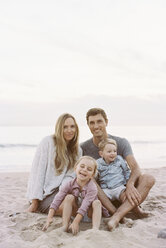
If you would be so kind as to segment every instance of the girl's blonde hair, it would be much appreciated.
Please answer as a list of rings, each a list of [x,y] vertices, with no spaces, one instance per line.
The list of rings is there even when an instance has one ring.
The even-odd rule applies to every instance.
[[[103,139],[98,145],[99,151],[103,151],[106,145],[108,144],[112,144],[116,146],[117,149],[117,144],[115,140],[113,139],[108,139],[110,138],[106,139]]]
[[[94,173],[92,174],[96,175],[97,171],[97,163],[95,159],[89,156],[83,156],[79,158],[75,164],[74,168],[76,168],[78,164],[79,164],[81,160],[86,159],[88,159],[92,161],[94,165]]]
[[[69,170],[70,169],[73,168],[76,162],[78,154],[78,147],[79,133],[79,129],[75,119],[71,114],[65,113],[58,118],[55,128],[55,133],[53,137],[56,148],[55,165],[56,171],[59,175],[63,170],[66,165],[67,165]],[[74,120],[76,130],[75,135],[72,140],[70,140],[68,144],[66,142],[64,138],[64,133],[63,135],[64,129],[64,124],[66,120],[66,119],[71,118]]]

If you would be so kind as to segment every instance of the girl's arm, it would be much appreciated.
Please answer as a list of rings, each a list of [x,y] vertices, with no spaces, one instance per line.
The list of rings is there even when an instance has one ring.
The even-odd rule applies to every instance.
[[[48,230],[47,229],[53,221],[53,217],[55,214],[55,210],[52,208],[50,208],[47,219],[46,223],[42,229],[44,231]]]
[[[71,230],[73,235],[76,235],[79,231],[79,225],[83,217],[82,215],[78,213],[74,219],[72,223],[69,227],[69,230]]]
[[[42,230],[45,231],[53,221],[53,216],[54,216],[56,211],[59,207],[62,202],[69,191],[70,189],[70,185],[71,181],[67,183],[66,183],[55,196],[53,201],[50,206],[50,208],[47,219],[46,223],[43,228]]]

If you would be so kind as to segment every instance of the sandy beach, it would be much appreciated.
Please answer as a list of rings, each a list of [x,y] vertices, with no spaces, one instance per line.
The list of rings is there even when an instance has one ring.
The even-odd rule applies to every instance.
[[[0,207],[0,248],[32,248],[53,248],[57,247],[88,248],[97,248],[102,246],[102,248],[119,248],[123,247],[130,248],[128,247],[143,248],[162,248],[166,247],[166,239],[157,238],[158,233],[161,229],[166,228],[166,166],[158,169],[145,169],[141,172],[152,174],[156,179],[156,184],[152,189],[148,197],[142,205],[143,210],[150,212],[150,217],[143,219],[133,219],[132,225],[120,224],[114,231],[109,232],[105,223],[102,221],[99,232],[91,230],[91,223],[81,223],[79,235],[74,236],[70,233],[61,233],[58,229],[61,225],[61,217],[55,217],[52,225],[45,233],[41,230],[46,218],[46,214],[26,213],[25,210],[28,206],[27,198],[25,197],[28,178],[28,173],[0,173],[0,198],[1,202]]]

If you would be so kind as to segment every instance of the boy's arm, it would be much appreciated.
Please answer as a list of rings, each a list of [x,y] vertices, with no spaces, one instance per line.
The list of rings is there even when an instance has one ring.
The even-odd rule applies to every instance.
[[[119,157],[120,161],[122,170],[123,170],[123,174],[126,181],[127,182],[129,180],[130,176],[130,170],[128,166],[126,161],[120,156]]]

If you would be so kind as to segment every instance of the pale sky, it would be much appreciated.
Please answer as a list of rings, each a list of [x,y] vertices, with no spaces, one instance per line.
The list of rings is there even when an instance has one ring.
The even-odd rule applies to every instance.
[[[95,97],[105,96],[118,98],[121,97],[135,96],[151,100],[161,96],[165,99],[166,91],[166,2],[159,0],[126,0],[107,1],[97,0],[86,0],[82,1],[78,0],[31,0],[27,1],[23,0],[2,0],[0,3],[0,28],[1,32],[0,45],[0,103],[3,104],[3,109],[10,111],[9,104],[42,103],[64,103],[64,101],[82,100],[91,95]],[[103,101],[101,97],[98,105]]]

